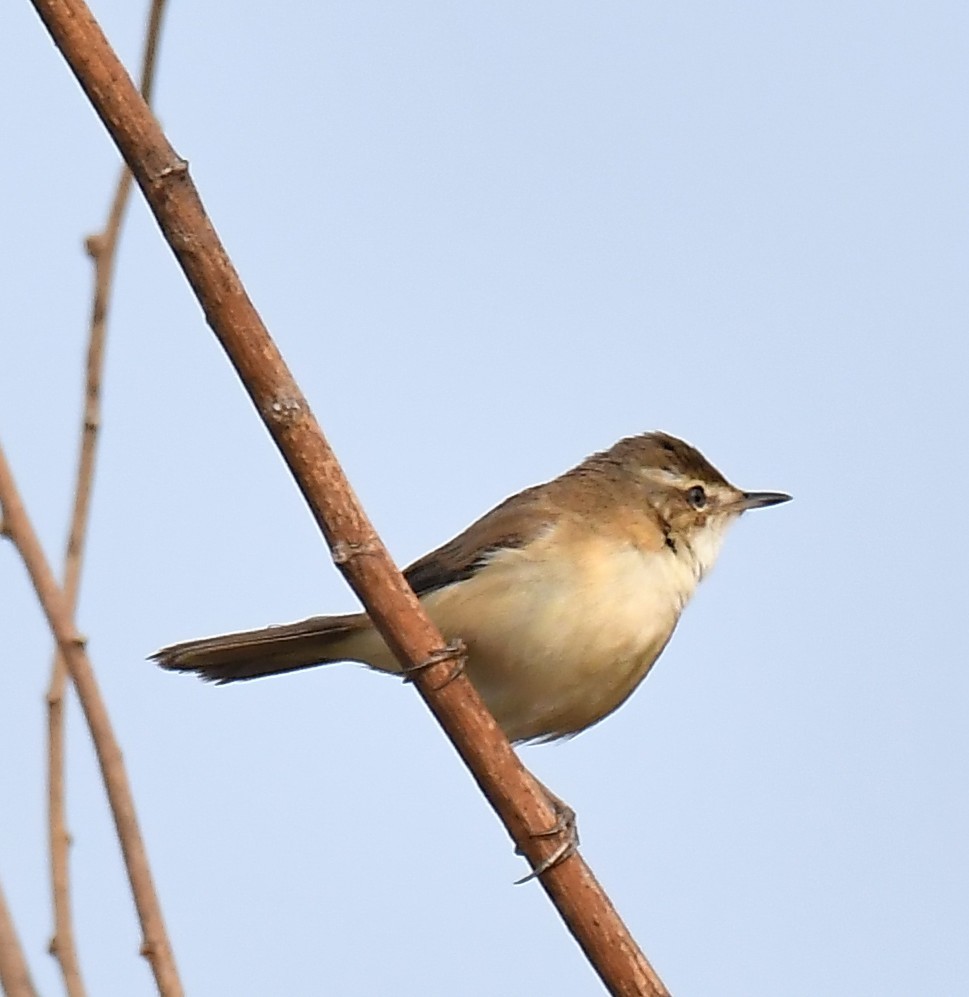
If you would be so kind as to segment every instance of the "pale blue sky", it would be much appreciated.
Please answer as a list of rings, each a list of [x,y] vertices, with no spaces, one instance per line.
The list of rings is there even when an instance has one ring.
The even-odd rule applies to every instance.
[[[526,749],[525,762],[578,811],[585,855],[676,997],[779,997],[965,993],[969,987],[969,839],[965,504],[966,500],[969,12],[964,3],[356,3],[172,5],[166,27],[156,105],[245,281],[377,525],[402,564],[448,538],[497,501],[627,434],[660,427],[695,442],[738,485],[790,491],[797,501],[744,519],[650,679],[614,718],[565,745]],[[512,887],[524,866],[413,690],[348,665],[223,689],[156,670],[144,657],[165,642],[354,606],[293,486],[139,198],[125,230],[111,321],[101,458],[80,616],[123,746],[186,990],[197,995],[581,995],[599,992],[593,975],[538,887]],[[0,365],[0,433],[47,549],[59,562],[72,486],[90,277],[81,239],[102,224],[117,168],[115,151],[26,1],[0,14],[5,342]],[[0,874],[43,994],[60,992],[52,961],[43,810],[44,706],[50,640],[13,551],[0,549],[0,786]],[[79,945],[92,995],[153,992],[92,753],[76,709],[71,713],[70,803]],[[94,9],[129,66],[140,57],[143,4],[105,0]]]

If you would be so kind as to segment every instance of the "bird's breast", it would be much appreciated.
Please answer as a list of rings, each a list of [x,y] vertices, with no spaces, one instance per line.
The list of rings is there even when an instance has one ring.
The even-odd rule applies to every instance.
[[[461,637],[469,647],[468,675],[511,740],[555,738],[578,732],[616,710],[642,680],[672,634],[680,612],[696,585],[696,575],[670,549],[645,550],[628,542],[595,535],[569,536],[567,530],[553,530],[524,548],[500,550],[470,578],[425,596],[423,603],[447,637]]]

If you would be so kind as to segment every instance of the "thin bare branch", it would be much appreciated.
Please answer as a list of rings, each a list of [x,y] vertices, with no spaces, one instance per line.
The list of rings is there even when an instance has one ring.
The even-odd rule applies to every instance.
[[[107,317],[117,246],[132,183],[130,171],[123,165],[104,230],[85,241],[94,265],[94,287],[87,352],[84,405],[74,499],[65,557],[64,592],[72,617],[76,611],[86,538],[100,418],[100,399]],[[52,894],[55,924],[49,950],[59,963],[68,997],[86,997],[75,944],[70,899],[69,855],[70,837],[67,825],[65,799],[64,704],[67,670],[61,653],[55,651],[48,694],[48,820]],[[141,86],[141,95],[150,100],[165,0],[153,0],[146,29]]]
[[[33,986],[28,967],[2,888],[0,888],[0,989],[6,997],[37,997],[37,992]]]
[[[539,836],[556,822],[546,794],[526,771],[466,677],[454,674],[453,662],[443,660],[422,668],[445,644],[392,561],[360,507],[308,405],[253,306],[207,216],[184,161],[175,153],[81,0],[31,0],[125,158],[218,337],[298,483],[331,549],[357,554],[337,558],[341,570],[403,666],[412,671],[416,686],[533,868],[558,850],[556,838]],[[611,993],[626,995],[664,995],[665,989],[583,860],[575,853],[541,875],[541,883]]]
[[[115,735],[81,636],[77,633],[65,595],[57,584],[27,515],[3,451],[0,446],[0,501],[8,535],[22,557],[43,609],[63,655],[93,740],[143,933],[142,953],[149,960],[161,997],[182,997],[183,993],[150,870],[144,843],[138,824],[132,795],[120,748]]]
[[[69,852],[71,839],[66,820],[64,758],[64,692],[66,669],[61,656],[57,653],[48,694],[48,831],[51,872],[51,885],[54,914],[54,931],[48,949],[58,962],[68,997],[85,997],[86,992],[80,970],[74,937],[69,884]]]

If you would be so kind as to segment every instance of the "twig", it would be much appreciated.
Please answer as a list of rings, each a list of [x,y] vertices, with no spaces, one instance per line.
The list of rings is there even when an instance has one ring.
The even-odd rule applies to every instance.
[[[76,610],[86,537],[100,418],[100,396],[107,314],[119,235],[132,184],[131,172],[123,165],[104,230],[86,239],[86,247],[94,265],[95,277],[86,364],[85,395],[74,499],[65,557],[64,593],[72,617]],[[67,671],[62,655],[55,650],[47,696],[48,714],[48,820],[54,931],[49,947],[60,966],[68,997],[86,997],[75,944],[70,900],[69,855],[70,836],[67,827],[65,798],[64,701]],[[140,90],[146,101],[150,102],[162,16],[166,0],[152,0],[147,25]]]
[[[37,993],[33,985],[26,960],[15,929],[2,889],[0,887],[0,990],[8,997],[37,997]]]
[[[178,157],[130,81],[83,0],[31,0],[127,162],[203,308],[208,321],[236,369],[302,491],[331,549],[350,550],[368,547],[368,556],[349,557],[339,566],[379,630],[404,667],[413,671],[415,685],[457,748],[487,798],[534,867],[557,850],[555,839],[535,836],[556,823],[547,797],[525,769],[464,674],[453,677],[448,661],[413,670],[443,646],[443,641],[393,563],[363,512],[306,402],[252,305],[209,220],[188,173],[187,163]],[[663,995],[667,992],[583,860],[575,853],[540,876],[543,885],[610,992],[625,995]]]
[[[3,451],[0,446],[0,503],[9,537],[21,555],[76,689],[93,741],[114,820],[143,933],[142,953],[149,960],[161,997],[182,997],[183,993],[150,870],[120,749],[81,637],[76,631],[65,595],[58,586],[27,515]]]

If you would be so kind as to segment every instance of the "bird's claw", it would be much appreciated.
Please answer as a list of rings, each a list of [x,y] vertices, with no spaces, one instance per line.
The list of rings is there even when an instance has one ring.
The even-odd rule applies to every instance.
[[[452,661],[452,670],[434,691],[438,691],[448,685],[464,672],[467,659],[467,648],[463,641],[457,639],[434,651],[426,658],[415,665],[406,666],[403,670],[403,682],[413,682],[415,673],[442,662]]]
[[[576,816],[574,810],[554,794],[545,789],[550,804],[555,814],[555,822],[551,828],[530,833],[532,838],[547,838],[561,835],[563,839],[555,850],[532,869],[530,873],[520,879],[515,881],[514,885],[521,885],[539,877],[549,870],[567,859],[576,852],[579,844]],[[520,847],[515,849],[517,854],[523,854]]]

